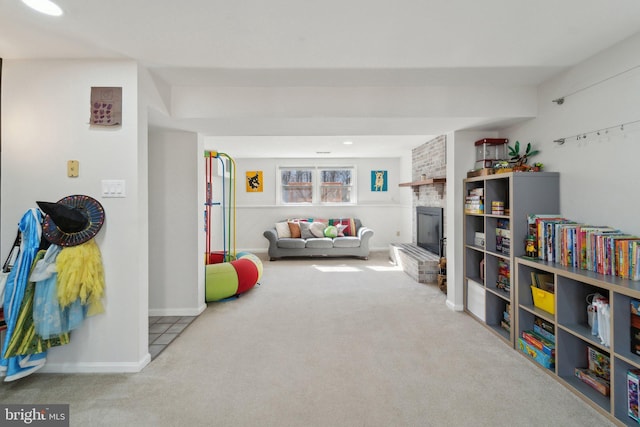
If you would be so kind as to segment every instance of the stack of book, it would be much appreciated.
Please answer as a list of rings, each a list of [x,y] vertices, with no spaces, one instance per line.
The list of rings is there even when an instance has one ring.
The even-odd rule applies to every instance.
[[[484,188],[475,188],[469,190],[467,195],[465,199],[465,213],[470,214],[484,214]]]
[[[501,327],[507,331],[508,332],[510,332],[511,311],[511,308],[510,303],[506,303],[505,310],[503,313],[503,319],[501,322]]]
[[[613,275],[632,280],[640,280],[640,237],[625,233],[613,227],[607,226],[596,226],[580,223],[558,216],[533,214],[528,216],[529,234],[536,236],[537,244],[537,255],[538,259],[559,263],[564,266],[572,267],[592,271],[606,275]]]
[[[575,368],[575,374],[579,379],[593,388],[603,395],[608,396],[610,393],[610,360],[609,356],[591,347],[587,347],[588,364],[588,368]]]
[[[491,209],[492,207],[491,213],[494,215],[504,215],[505,213],[505,205],[503,201],[492,201],[491,204]]]
[[[509,292],[510,290],[510,265],[508,261],[504,260],[498,260],[498,272],[496,286],[499,289]]]
[[[509,226],[509,219],[497,219],[496,236],[496,251],[505,255],[510,255],[510,244],[511,234]]]
[[[538,317],[534,322],[534,330],[523,330],[518,340],[518,349],[529,356],[538,363],[547,368],[552,369],[555,367],[555,335],[538,324]]]

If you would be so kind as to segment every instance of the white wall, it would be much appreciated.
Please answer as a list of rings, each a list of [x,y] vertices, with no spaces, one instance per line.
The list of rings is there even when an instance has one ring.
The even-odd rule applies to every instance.
[[[534,119],[496,132],[453,132],[453,145],[448,145],[447,191],[448,197],[447,203],[448,211],[456,213],[447,219],[448,233],[455,243],[448,242],[448,278],[449,288],[447,305],[453,309],[461,310],[463,302],[462,230],[463,194],[462,181],[474,163],[473,141],[483,137],[498,136],[508,138],[511,144],[518,140],[523,144],[530,143],[542,152],[529,161],[545,163],[545,171],[560,171],[560,200],[561,212],[564,216],[583,222],[615,226],[626,232],[640,235],[640,224],[637,220],[637,212],[640,207],[634,175],[640,153],[640,123],[627,125],[624,132],[619,129],[620,124],[640,120],[640,69],[637,60],[640,49],[640,33],[542,84],[538,89],[538,116]],[[560,106],[551,100],[575,92]],[[570,136],[562,146],[552,140]],[[594,131],[614,127],[598,136]],[[587,138],[576,140],[576,136],[586,134]]]
[[[542,161],[546,166],[546,170],[560,172],[561,213],[566,217],[593,224],[605,224],[614,226],[626,232],[640,235],[640,224],[637,213],[640,206],[638,195],[637,165],[640,154],[640,124],[628,125],[623,132],[619,128],[619,124],[640,120],[640,67],[626,73],[625,71],[638,66],[638,54],[640,50],[640,34],[631,38],[593,57],[542,85],[539,91],[539,113],[536,119],[504,130],[501,135],[513,141],[531,142],[542,151],[533,161]],[[599,136],[594,133],[588,134],[586,139],[577,140],[574,136],[609,127],[616,127]],[[568,96],[563,105],[557,105],[551,100],[577,91],[574,95]],[[573,135],[564,145],[558,145],[552,140]]]
[[[202,202],[204,174],[202,167],[204,163],[204,151],[202,142],[195,133],[177,131],[155,130],[149,133],[149,304],[149,315],[168,315],[195,316],[202,312],[206,306],[204,302],[204,251],[201,243],[204,242],[203,215],[204,207]]]
[[[269,243],[263,236],[263,232],[277,221],[293,217],[356,217],[361,219],[363,224],[375,230],[370,244],[373,249],[387,250],[390,242],[411,241],[411,216],[407,217],[403,216],[402,203],[406,203],[407,198],[402,192],[410,193],[411,189],[399,188],[400,178],[410,181],[410,167],[407,175],[401,171],[401,158],[326,159],[259,158],[243,158],[235,159],[237,166],[237,249],[258,252],[266,252]],[[276,204],[276,172],[278,166],[355,166],[357,170],[358,204],[353,206],[282,206]],[[260,193],[248,193],[245,189],[245,171],[263,170],[264,191]],[[388,192],[371,192],[370,170],[388,170]],[[212,227],[214,234],[213,249],[222,249],[222,226],[218,207],[217,222]],[[220,201],[220,182],[218,178],[215,183],[214,196]],[[227,152],[231,157],[233,152]]]
[[[106,282],[104,305],[106,312],[86,319],[82,327],[72,333],[70,345],[50,349],[45,371],[138,371],[148,363],[147,334],[147,235],[148,219],[146,209],[146,181],[141,176],[146,174],[146,140],[139,142],[139,122],[146,126],[146,117],[139,118],[137,67],[134,61],[75,61],[63,60],[37,61],[5,60],[3,65],[2,104],[2,161],[1,216],[2,256],[6,256],[21,216],[39,200],[54,201],[71,194],[85,194],[96,198],[104,205],[106,221],[96,240],[102,253]],[[89,127],[91,86],[121,86],[123,90],[123,125],[115,128]],[[126,181],[126,198],[101,198],[101,179],[122,179]],[[79,178],[66,177],[66,164],[71,158],[79,161]]]

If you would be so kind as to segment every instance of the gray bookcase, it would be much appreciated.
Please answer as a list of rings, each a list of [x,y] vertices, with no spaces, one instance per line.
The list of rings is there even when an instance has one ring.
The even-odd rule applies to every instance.
[[[465,310],[513,348],[515,344],[515,323],[514,318],[515,300],[514,263],[515,257],[524,255],[526,237],[528,233],[527,214],[557,214],[559,210],[559,174],[554,172],[511,172],[464,179],[465,198],[473,189],[482,189],[483,194],[484,208],[483,213],[471,213],[464,209],[464,300]],[[510,234],[510,249],[508,254],[497,249],[497,224],[508,222],[508,234]],[[509,290],[500,289],[497,285],[500,264],[509,266],[510,274]],[[504,202],[505,213],[496,215],[492,213],[492,203],[494,202]],[[511,323],[509,332],[500,325],[509,306],[511,310],[510,317]],[[475,241],[476,233],[484,233],[484,244]],[[484,274],[481,273],[481,263],[484,263]]]
[[[627,371],[631,369],[640,369],[640,355],[631,351],[631,299],[640,300],[640,282],[628,280],[570,267],[565,267],[560,264],[516,257],[516,270],[515,275],[517,300],[516,321],[516,330],[518,334],[525,330],[532,329],[535,317],[541,317],[554,325],[556,344],[556,360],[555,367],[551,369],[545,368],[523,355],[600,412],[620,425],[638,425],[637,421],[628,416],[627,385]],[[587,352],[588,346],[610,357],[610,396],[605,396],[581,381],[575,375],[575,368],[586,368],[588,363]],[[611,309],[610,333],[611,341],[609,347],[603,346],[597,336],[592,335],[588,322],[586,306],[586,297],[596,292],[608,298]],[[531,290],[531,272],[553,274],[555,288],[555,314],[550,314],[534,306]]]

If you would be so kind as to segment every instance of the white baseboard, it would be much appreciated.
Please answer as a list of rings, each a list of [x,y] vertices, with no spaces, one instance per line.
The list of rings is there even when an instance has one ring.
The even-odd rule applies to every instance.
[[[450,310],[454,311],[458,311],[460,312],[464,310],[464,309],[463,305],[457,305],[452,302],[449,300],[446,301],[446,305]]]
[[[149,309],[149,316],[197,316],[205,310],[207,306],[206,304],[202,304],[200,307],[194,308],[169,308]]]
[[[98,373],[135,373],[139,372],[150,363],[151,357],[149,353],[148,353],[137,363],[131,363],[127,362],[123,363],[104,363],[100,362],[90,363],[46,363],[45,366],[38,372],[47,373],[89,373],[93,374]]]

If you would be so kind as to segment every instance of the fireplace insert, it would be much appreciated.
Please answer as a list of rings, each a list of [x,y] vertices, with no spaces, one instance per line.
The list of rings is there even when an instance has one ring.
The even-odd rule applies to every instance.
[[[416,208],[416,223],[417,227],[416,240],[417,245],[431,252],[443,256],[440,254],[441,246],[441,241],[443,237],[443,208],[437,207],[426,207],[420,206]]]

